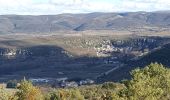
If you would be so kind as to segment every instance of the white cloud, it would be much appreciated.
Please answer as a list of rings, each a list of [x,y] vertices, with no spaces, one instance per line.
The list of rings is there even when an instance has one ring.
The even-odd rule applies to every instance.
[[[0,14],[31,14],[35,15],[44,14],[50,14],[69,13],[77,13],[96,12],[108,12],[133,11],[147,11],[166,10],[170,10],[170,0],[0,0]]]

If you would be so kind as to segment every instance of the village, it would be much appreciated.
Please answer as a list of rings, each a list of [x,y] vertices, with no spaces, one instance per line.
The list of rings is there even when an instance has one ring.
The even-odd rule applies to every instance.
[[[70,80],[66,77],[62,77],[64,78],[51,79],[53,78],[30,78],[29,81],[30,81],[35,85],[39,85],[48,84],[49,85],[50,83],[53,88],[65,88],[76,87],[84,85],[91,85],[95,83],[95,81],[91,79],[86,79],[82,80],[84,79],[80,80],[82,79],[76,80]]]

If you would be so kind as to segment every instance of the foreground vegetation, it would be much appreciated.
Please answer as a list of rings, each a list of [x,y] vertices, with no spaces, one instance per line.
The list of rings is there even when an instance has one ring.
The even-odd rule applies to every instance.
[[[37,87],[32,85],[32,83],[26,80],[23,80],[18,88],[14,93],[12,92],[7,91],[1,87],[0,92],[0,100],[169,100],[170,98],[170,70],[169,68],[165,68],[164,66],[160,64],[155,63],[149,65],[142,69],[138,68],[132,71],[131,74],[132,77],[131,80],[124,80],[120,83],[107,82],[103,84],[99,85],[83,86],[76,88],[55,89],[54,89],[48,93],[43,92]]]

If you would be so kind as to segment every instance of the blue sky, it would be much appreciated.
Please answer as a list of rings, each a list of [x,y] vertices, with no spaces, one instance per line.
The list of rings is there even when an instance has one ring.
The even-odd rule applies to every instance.
[[[143,11],[151,11],[166,10],[170,10],[170,0],[0,0],[0,14],[11,14],[30,15],[43,15],[52,14],[71,13],[81,13],[100,12],[124,12]]]

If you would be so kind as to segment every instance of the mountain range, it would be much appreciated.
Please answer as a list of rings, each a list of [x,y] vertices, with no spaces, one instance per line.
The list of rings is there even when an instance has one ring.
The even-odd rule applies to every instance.
[[[41,15],[37,16],[25,15],[0,15],[0,32],[1,34],[12,33],[53,33],[59,31],[77,31],[96,30],[109,30],[113,31],[117,30],[118,31],[122,30],[134,32],[138,32],[143,30],[146,31],[155,31],[153,32],[162,31],[169,31],[170,23],[170,12],[168,11],[161,11],[157,12],[137,12],[117,13],[99,13],[79,14],[69,14],[49,15]]]

